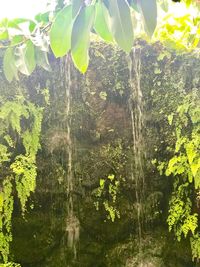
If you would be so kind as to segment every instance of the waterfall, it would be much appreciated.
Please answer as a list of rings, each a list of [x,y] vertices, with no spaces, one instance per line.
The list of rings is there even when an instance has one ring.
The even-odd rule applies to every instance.
[[[144,217],[144,213],[143,204],[145,188],[144,169],[144,163],[145,151],[143,134],[144,122],[143,96],[141,88],[141,49],[135,46],[129,56],[129,63],[130,87],[131,89],[129,101],[129,106],[131,118],[132,133],[133,143],[132,148],[133,156],[133,160],[131,164],[131,176],[135,186],[136,207],[137,211],[138,234],[139,240],[139,249],[141,246],[142,230]]]
[[[73,145],[71,133],[71,94],[72,84],[71,79],[72,71],[71,67],[72,65],[70,56],[68,55],[64,60],[63,64],[64,64],[63,72],[65,91],[65,116],[66,114],[65,128],[67,135],[68,142],[68,146],[66,147],[67,151],[66,171],[67,193],[67,207],[66,209],[67,211],[66,226],[65,231],[66,229],[68,247],[72,248],[74,253],[74,257],[76,258],[77,250],[77,243],[79,239],[79,230],[80,226],[79,221],[75,214],[74,209],[74,199],[73,195],[74,189],[74,185],[73,162]]]

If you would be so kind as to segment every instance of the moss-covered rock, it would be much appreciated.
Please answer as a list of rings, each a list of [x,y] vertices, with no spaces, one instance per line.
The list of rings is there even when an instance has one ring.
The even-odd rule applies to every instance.
[[[32,196],[29,204],[35,203],[33,208],[29,209],[25,219],[21,218],[17,204],[13,222],[13,236],[12,251],[13,259],[21,263],[23,267],[122,267],[192,267],[190,250],[187,241],[178,243],[169,234],[165,223],[171,186],[171,179],[160,175],[156,168],[152,163],[155,158],[162,160],[168,157],[167,146],[175,142],[167,122],[167,116],[175,110],[184,97],[191,89],[200,87],[200,60],[194,55],[186,55],[178,56],[165,50],[160,44],[149,45],[139,40],[136,45],[141,48],[141,88],[143,93],[145,126],[143,132],[146,147],[144,172],[145,176],[145,190],[143,200],[140,204],[145,211],[145,215],[141,223],[142,227],[142,239],[138,239],[138,207],[135,181],[132,177],[133,146],[131,123],[131,116],[129,108],[130,92],[129,73],[127,56],[121,51],[114,47],[100,43],[93,44],[90,54],[91,58],[88,72],[83,76],[73,70],[72,75],[71,105],[70,118],[66,117],[66,89],[62,69],[62,63],[58,60],[52,59],[52,73],[37,70],[31,77],[9,86],[5,80],[0,76],[1,87],[0,91],[6,100],[11,97],[14,89],[19,85],[26,93],[27,97],[36,102],[42,101],[36,93],[44,88],[48,88],[50,95],[50,105],[46,106],[41,141],[42,147],[37,160],[38,169],[37,190]],[[72,145],[73,149],[73,163],[74,185],[73,189],[74,211],[80,222],[80,239],[75,252],[67,246],[67,215],[68,209],[67,158],[68,148]],[[94,207],[97,200],[95,193],[100,186],[100,178],[105,180],[112,174],[120,185],[114,205],[119,212],[121,218],[116,218],[114,222],[108,219],[108,214],[103,203],[107,201],[113,204],[108,182],[102,195],[98,210]],[[66,134],[66,122],[71,119],[72,144],[71,145]]]

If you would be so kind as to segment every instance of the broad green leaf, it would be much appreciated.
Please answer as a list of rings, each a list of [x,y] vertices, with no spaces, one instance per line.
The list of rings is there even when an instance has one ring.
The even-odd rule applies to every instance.
[[[8,48],[5,53],[3,61],[3,68],[6,79],[10,82],[12,81],[14,77],[17,78],[17,69],[15,65],[15,61],[13,48]]]
[[[17,35],[13,37],[11,42],[11,46],[14,46],[19,44],[24,40],[22,35]]]
[[[35,16],[35,20],[38,22],[43,23],[48,23],[49,21],[49,13],[51,12],[47,11],[49,12],[41,13],[40,13]]]
[[[27,23],[29,23],[29,20],[28,19],[18,18],[17,19],[9,20],[8,23],[8,28],[14,28],[20,30],[20,24]]]
[[[126,0],[110,0],[109,3],[109,11],[111,19],[111,27],[112,33],[115,39],[115,40],[122,49],[126,52],[130,52],[133,45],[133,38],[134,40],[132,23],[131,19],[130,8]]]
[[[83,0],[72,0],[72,16],[75,17],[76,17],[76,16],[80,10],[82,5],[83,5]]]
[[[113,38],[109,28],[109,14],[106,7],[105,6],[103,2],[98,2],[96,5],[96,10],[94,26],[95,31],[98,33],[101,38],[108,42],[112,42],[113,40]]]
[[[35,53],[36,57],[36,61],[37,65],[41,67],[47,71],[50,71],[51,69],[48,59],[47,52],[43,51],[42,51],[38,48],[36,48]]]
[[[30,75],[33,71],[34,70],[36,65],[35,59],[35,55],[34,46],[33,44],[30,40],[15,49],[15,62],[16,66],[20,72],[26,75]]]
[[[156,27],[157,23],[157,5],[156,0],[140,0],[138,3],[144,21],[145,27],[149,36],[152,36]]]
[[[29,22],[30,22],[30,20],[25,18],[18,18],[14,19],[8,21],[8,26],[11,27],[18,27],[16,26],[22,23]]]
[[[67,54],[71,47],[71,34],[73,21],[72,16],[72,6],[70,5],[65,7],[57,14],[57,15],[53,24],[52,25],[50,32],[50,45],[55,56],[57,57],[61,57]]]
[[[30,20],[29,26],[29,30],[31,33],[35,30],[37,25],[36,24],[35,22],[31,21]]]
[[[95,13],[95,7],[96,6],[92,5],[90,6],[86,6],[81,9],[75,20],[72,31],[72,45],[71,52],[73,61],[76,67],[83,73],[86,71],[89,63],[89,55],[88,51],[90,43],[90,32],[93,25]]]
[[[8,22],[8,28],[9,32],[11,32],[11,35],[14,35],[15,32],[16,31],[18,35],[20,31],[24,33],[24,35],[28,35],[35,29],[36,25],[34,21],[28,19],[20,18],[15,18],[17,19],[13,19]],[[15,31],[14,30],[15,28]]]

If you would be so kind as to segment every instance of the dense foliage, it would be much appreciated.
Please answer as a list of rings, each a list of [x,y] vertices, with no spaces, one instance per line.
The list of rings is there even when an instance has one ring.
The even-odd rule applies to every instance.
[[[21,95],[17,95],[15,99],[4,102],[3,98],[1,99],[0,110],[0,129],[1,127],[0,136],[0,167],[4,174],[0,187],[0,254],[3,260],[7,263],[9,252],[9,244],[12,239],[11,224],[14,202],[13,193],[16,189],[19,200],[21,204],[22,214],[24,214],[26,207],[26,203],[31,193],[34,192],[36,185],[36,155],[40,145],[39,139],[40,135],[42,118],[42,108],[28,101]]]
[[[193,258],[200,258],[199,249],[199,216],[198,212],[199,206],[200,172],[200,123],[199,119],[200,117],[199,92],[195,90],[184,97],[182,104],[179,105],[176,111],[168,116],[168,121],[173,130],[172,135],[175,140],[175,147],[169,145],[167,148],[172,157],[166,162],[160,163],[158,167],[161,173],[164,171],[166,176],[174,175],[172,195],[169,204],[169,214],[167,220],[169,231],[173,230],[178,242],[184,237],[190,237],[191,246]]]
[[[145,0],[127,0],[82,1],[72,0],[69,4],[58,3],[54,10],[36,16],[34,20],[22,19],[2,20],[0,24],[0,37],[1,47],[4,51],[3,67],[5,76],[9,82],[20,77],[19,73],[26,75],[32,74],[37,65],[49,71],[51,69],[48,58],[49,53],[53,52],[56,58],[65,56],[70,53],[75,66],[84,74],[87,70],[89,62],[89,51],[91,36],[97,36],[109,43],[116,44],[127,53],[131,51],[134,41],[134,35],[137,35],[138,15],[144,20],[142,25],[149,37],[145,36],[146,40],[154,34],[154,40],[160,40],[171,49],[177,48],[179,52],[190,51],[199,46],[200,26],[199,12],[197,8],[195,15],[190,14],[175,16],[167,13],[162,23],[157,26],[157,11],[158,7],[167,12],[168,5],[167,1]],[[2,179],[0,187],[0,250],[2,261],[8,262],[9,244],[12,239],[11,223],[14,201],[14,193],[16,190],[23,214],[26,210],[26,204],[31,192],[34,192],[36,184],[36,157],[40,144],[39,140],[41,131],[42,113],[42,108],[26,99],[21,95],[17,95],[14,99],[5,101],[1,98],[0,109],[0,168],[5,175]],[[200,113],[198,92],[194,91],[185,97],[183,102],[176,111],[168,116],[169,123],[172,128],[175,146],[167,147],[171,157],[159,166],[159,170],[164,170],[165,176],[173,176],[173,189],[169,204],[169,214],[167,220],[170,231],[174,231],[176,238],[180,241],[182,237],[190,237],[193,259],[200,259],[200,242],[199,215],[197,211],[200,205],[200,144],[199,139],[200,131],[199,124]],[[115,174],[109,174],[99,180],[98,188],[94,191],[95,205],[97,210],[104,208],[107,218],[114,222],[116,218],[120,218],[120,213],[117,206],[118,196],[123,179]],[[157,66],[153,73],[160,75],[161,71]],[[101,92],[101,98],[106,100],[107,94]],[[185,1],[187,5],[191,6],[191,1]],[[161,56],[160,61],[167,55]]]
[[[95,35],[101,37],[105,42],[117,44],[128,54],[133,46],[134,36],[134,32],[137,34],[138,23],[141,24],[141,17],[143,21],[143,27],[148,35],[152,36],[157,24],[158,11],[157,5],[164,10],[167,10],[169,1],[143,0],[138,1],[136,0],[119,0],[77,1],[73,0],[64,5],[63,1],[58,1],[55,10],[36,15],[34,20],[19,18],[11,20],[5,19],[0,22],[0,36],[1,48],[6,48],[4,59],[4,72],[7,79],[11,82],[14,78],[18,79],[18,72],[26,75],[30,75],[37,65],[42,67],[47,70],[50,69],[48,58],[48,53],[50,49],[56,57],[62,57],[71,52],[72,59],[76,67],[83,73],[87,70],[89,62],[89,49],[91,37]],[[162,30],[162,33],[158,32],[158,34],[161,38],[173,43],[174,36],[170,37],[167,33],[170,26],[170,35],[174,33],[180,37],[177,38],[187,40],[182,44],[178,47],[187,46],[188,37],[193,38],[192,42],[194,47],[198,44],[199,36],[199,19],[195,20],[194,26],[198,29],[194,33],[193,20],[193,16],[188,15],[181,18],[175,19],[174,25],[167,23]],[[186,0],[187,5],[191,5],[191,1]]]

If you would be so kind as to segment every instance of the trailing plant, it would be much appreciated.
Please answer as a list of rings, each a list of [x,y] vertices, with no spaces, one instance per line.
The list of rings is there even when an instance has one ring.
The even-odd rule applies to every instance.
[[[23,96],[17,96],[14,100],[1,103],[0,108],[0,169],[3,176],[0,186],[0,257],[4,262],[8,262],[9,248],[9,243],[12,241],[11,224],[14,201],[13,196],[15,189],[21,204],[22,213],[23,215],[26,209],[26,204],[31,192],[34,192],[36,184],[36,155],[40,146],[39,138],[40,138],[42,115],[43,109],[24,99]],[[16,154],[18,150],[20,154]]]
[[[9,244],[12,240],[11,226],[11,222],[13,209],[14,200],[13,199],[12,192],[13,186],[11,181],[12,177],[6,177],[6,178],[3,182],[3,186],[1,190],[0,197],[0,246],[0,252],[3,259],[6,262],[8,258],[9,250]]]
[[[176,112],[168,116],[169,123],[173,129],[173,133],[175,140],[175,148],[169,147],[168,149],[172,155],[169,161],[160,163],[158,168],[162,172],[164,169],[167,176],[173,176],[174,178],[172,195],[169,204],[169,214],[167,220],[169,231],[173,231],[178,241],[179,241],[184,237],[190,237],[193,259],[200,259],[200,253],[199,246],[200,242],[199,215],[199,211],[200,173],[200,104],[198,92],[194,90],[184,98],[183,103],[179,105]]]

